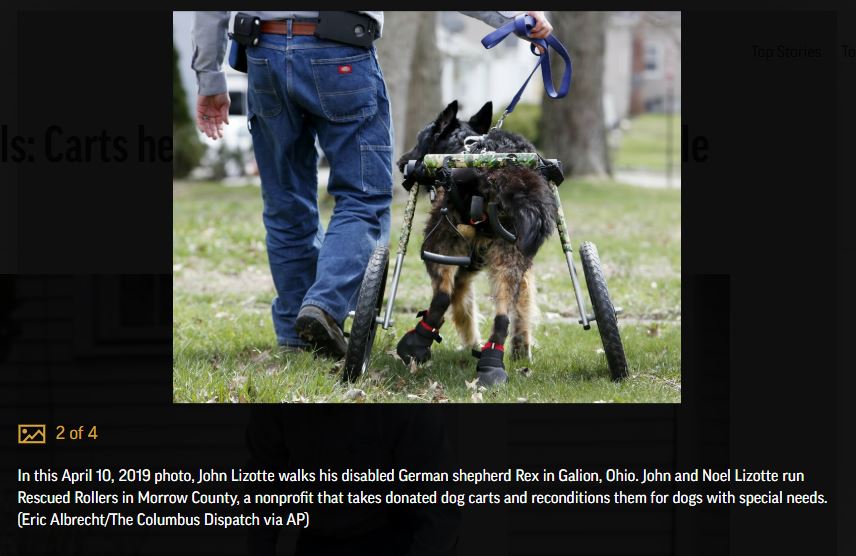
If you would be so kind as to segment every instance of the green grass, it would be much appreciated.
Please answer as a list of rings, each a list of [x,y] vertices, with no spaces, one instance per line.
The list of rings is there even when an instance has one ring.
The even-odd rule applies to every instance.
[[[333,361],[306,354],[277,353],[269,307],[274,291],[267,266],[259,189],[254,187],[228,188],[212,183],[176,183],[174,190],[174,398],[178,402],[279,402],[354,401],[377,402],[447,401],[456,402],[680,402],[680,191],[632,188],[610,182],[569,182],[560,187],[575,247],[583,240],[593,240],[598,246],[614,303],[624,309],[619,321],[632,376],[621,384],[611,383],[595,325],[587,332],[576,323],[577,310],[560,243],[554,235],[536,258],[541,323],[535,330],[536,344],[533,362],[505,361],[511,378],[506,386],[486,391],[473,390],[475,360],[460,346],[451,322],[443,329],[444,343],[434,346],[433,360],[413,373],[391,354],[399,337],[416,323],[415,312],[428,306],[432,291],[417,252],[428,203],[423,197],[420,201],[396,304],[396,325],[388,331],[379,330],[370,371],[354,385],[341,384]],[[485,276],[476,281],[483,337],[487,337],[492,319]],[[403,210],[400,200],[393,208],[394,246]],[[324,218],[330,217],[331,200],[322,199]]]
[[[666,155],[667,145],[668,117],[664,114],[644,114],[631,120],[631,128],[623,134],[620,144],[613,154],[615,168],[622,169],[642,170],[662,172],[666,171],[667,161]],[[680,172],[681,162],[681,119],[680,114],[676,114],[671,118],[672,134],[672,153],[671,158],[674,171]]]

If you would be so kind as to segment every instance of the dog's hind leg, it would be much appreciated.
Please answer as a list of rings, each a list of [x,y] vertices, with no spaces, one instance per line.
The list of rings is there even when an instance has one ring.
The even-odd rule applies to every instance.
[[[453,292],[454,276],[457,267],[432,263],[426,263],[427,268],[432,280],[433,294],[429,310],[418,313],[422,318],[414,329],[405,334],[399,342],[396,349],[398,355],[408,365],[412,359],[422,363],[428,360],[431,354],[431,346],[434,341],[440,342],[442,339],[439,334],[439,329],[444,321],[444,315],[451,302]]]
[[[514,306],[512,328],[511,357],[531,359],[532,329],[537,308],[535,280],[534,273],[531,268],[524,274],[520,284],[520,289]]]
[[[509,272],[504,269],[491,269],[491,277],[493,297],[495,304],[495,315],[493,327],[488,342],[498,344],[503,346],[507,337],[509,329],[509,310],[511,307],[518,290],[518,283],[513,276],[514,272]]]
[[[477,306],[472,285],[475,273],[462,270],[458,271],[455,277],[454,286],[451,302],[453,321],[459,334],[462,345],[467,349],[480,347],[480,337],[478,326]]]

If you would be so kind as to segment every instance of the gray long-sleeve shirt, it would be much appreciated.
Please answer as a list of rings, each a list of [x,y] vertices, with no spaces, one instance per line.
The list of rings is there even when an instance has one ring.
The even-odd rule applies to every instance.
[[[198,11],[194,13],[191,31],[193,48],[192,67],[196,73],[198,84],[198,94],[207,96],[227,92],[226,78],[222,66],[228,42],[228,28],[231,11]],[[461,11],[462,14],[479,19],[496,28],[508,22],[520,11]],[[263,20],[273,20],[291,18],[318,18],[318,11],[248,11],[247,14],[258,17]],[[361,11],[378,22],[380,32],[382,33],[384,18],[382,11]]]

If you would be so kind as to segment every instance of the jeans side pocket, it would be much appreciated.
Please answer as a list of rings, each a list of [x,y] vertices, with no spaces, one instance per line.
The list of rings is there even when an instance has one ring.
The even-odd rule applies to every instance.
[[[251,111],[261,117],[275,117],[282,111],[283,105],[278,93],[274,79],[275,78],[268,59],[247,56],[248,66],[248,106]]]
[[[366,192],[381,194],[392,194],[392,157],[393,147],[385,145],[370,145],[360,144],[361,166],[361,175],[363,187]]]

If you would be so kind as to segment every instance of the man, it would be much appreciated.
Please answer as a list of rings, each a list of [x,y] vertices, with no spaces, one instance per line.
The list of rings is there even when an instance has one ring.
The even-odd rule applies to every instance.
[[[271,308],[278,344],[287,350],[310,348],[325,355],[341,358],[348,347],[342,331],[343,320],[353,307],[366,265],[375,246],[388,243],[392,189],[392,127],[389,99],[374,47],[357,46],[315,37],[318,12],[298,11],[243,12],[261,19],[261,34],[258,45],[247,47],[249,125],[262,184],[268,257],[277,295]],[[225,55],[230,11],[195,12],[192,31],[194,49],[192,65],[199,83],[196,117],[199,129],[212,139],[222,138],[223,125],[228,123],[229,100],[222,64]],[[335,200],[335,208],[326,232],[319,219],[317,200],[317,168],[316,136],[331,166],[328,190]],[[511,20],[517,12],[461,12],[498,27]],[[364,11],[365,29],[379,39],[383,25],[383,12]],[[529,12],[538,22],[531,36],[544,39],[552,29],[542,12]]]

